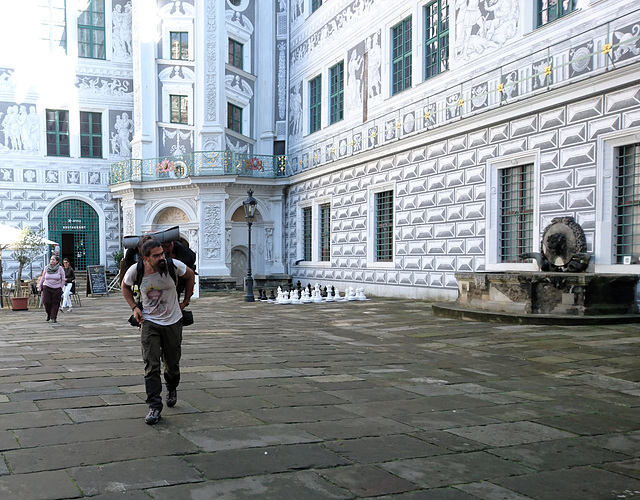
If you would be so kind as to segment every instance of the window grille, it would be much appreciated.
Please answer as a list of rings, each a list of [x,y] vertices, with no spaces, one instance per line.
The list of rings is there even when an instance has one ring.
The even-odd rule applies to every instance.
[[[321,76],[319,75],[310,81],[309,86],[309,103],[310,113],[309,132],[312,133],[321,129]]]
[[[47,156],[70,156],[69,145],[69,115],[68,111],[62,110],[46,110],[46,116]]]
[[[87,5],[87,9],[79,13],[77,21],[78,37],[78,56],[83,58],[106,59],[105,42],[105,9],[104,0],[90,0]]]
[[[410,16],[392,28],[392,96],[411,87],[412,79],[412,26],[411,28],[412,18]]]
[[[532,176],[533,164],[527,164],[500,170],[500,229],[499,236],[500,262],[507,263],[517,262],[521,253],[532,251],[533,233],[533,180]]]
[[[302,209],[303,221],[303,260],[308,261],[312,261],[312,207],[306,207]]]
[[[236,68],[243,69],[243,44],[240,43],[230,38],[228,40],[228,63]]]
[[[426,31],[425,36],[425,79],[428,79],[442,72],[448,70],[449,60],[449,4],[448,0],[437,0],[425,6],[425,27]]]
[[[227,111],[227,128],[239,133],[242,133],[242,108],[228,102]]]
[[[331,237],[331,211],[330,204],[323,204],[319,206],[320,214],[320,261],[330,261],[331,259],[330,241]]]
[[[344,61],[342,61],[331,68],[330,69],[330,123],[334,123],[343,119],[344,115]]]
[[[94,158],[102,158],[102,118],[101,113],[80,112],[80,135],[81,157]]]
[[[188,97],[183,95],[170,95],[171,109],[171,123],[188,124]]]
[[[566,15],[576,9],[577,0],[537,0],[537,26],[540,27]]]
[[[615,242],[615,261],[620,264],[625,263],[625,257],[631,258],[629,263],[639,264],[640,250],[640,143],[624,146],[618,149],[617,164],[618,162],[617,189],[615,204],[615,212],[617,216],[615,228],[616,237]]]
[[[188,32],[170,32],[171,58],[173,60],[189,60],[188,41]]]
[[[375,198],[376,230],[376,239],[375,243],[376,261],[381,262],[391,262],[393,258],[393,191],[383,191],[385,192],[376,193]]]
[[[41,20],[39,37],[43,42],[50,52],[58,47],[66,53],[67,47],[66,6],[66,0],[41,0],[40,4],[38,7]]]

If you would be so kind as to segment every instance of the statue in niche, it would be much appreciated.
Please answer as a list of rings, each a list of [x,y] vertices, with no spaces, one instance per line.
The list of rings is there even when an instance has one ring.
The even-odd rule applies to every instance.
[[[267,228],[265,229],[266,235],[266,260],[272,262],[273,260],[273,228]]]

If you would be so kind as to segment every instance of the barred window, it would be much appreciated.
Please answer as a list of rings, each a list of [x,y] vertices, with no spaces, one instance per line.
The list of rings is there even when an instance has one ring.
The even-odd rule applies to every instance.
[[[617,218],[615,226],[615,262],[620,264],[625,263],[639,264],[640,254],[640,143],[620,147],[617,152],[617,181],[615,199],[615,211]]]
[[[442,72],[448,70],[449,62],[449,4],[448,0],[437,0],[425,6],[425,79],[428,79]]]
[[[331,212],[330,203],[319,205],[320,215],[320,261],[330,261],[331,259],[330,241],[331,237]]]
[[[375,242],[375,260],[379,262],[391,262],[393,258],[393,191],[384,191],[375,194],[375,214],[376,220],[375,229],[376,233]]]
[[[505,263],[513,263],[518,262],[518,257],[521,253],[532,251],[533,237],[533,165],[528,164],[500,169],[500,202],[499,261]]]
[[[392,28],[392,96],[411,87],[412,81],[412,19],[411,16],[402,21]]]
[[[306,207],[302,209],[303,239],[303,247],[302,251],[303,255],[303,260],[308,261],[312,260],[312,207]]]

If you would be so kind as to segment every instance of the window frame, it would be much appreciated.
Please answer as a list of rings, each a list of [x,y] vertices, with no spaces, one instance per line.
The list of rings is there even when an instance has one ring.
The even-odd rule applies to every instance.
[[[330,84],[329,95],[329,123],[330,125],[338,122],[344,119],[344,60],[341,61],[329,68],[329,80]]]
[[[412,36],[413,29],[412,25],[413,19],[413,15],[409,15],[391,28],[391,34],[390,38],[391,48],[391,96],[396,95],[412,87],[412,59],[413,55]],[[409,34],[407,38],[407,26]],[[402,75],[399,80],[398,75]]]
[[[69,110],[51,109],[45,109],[45,125],[46,129],[45,133],[46,137],[46,156],[55,157],[71,157],[71,149],[69,127],[70,123],[69,121],[70,117]],[[51,137],[55,137],[55,154],[50,153],[50,145],[49,138]],[[66,142],[67,154],[60,154],[61,142]],[[60,113],[66,113],[66,120],[60,120]],[[54,112],[55,120],[49,120],[49,113]],[[51,131],[49,129],[49,124],[51,123],[55,124],[55,130]],[[60,124],[66,122],[66,131],[62,130]],[[64,137],[67,141],[61,141]]]
[[[318,230],[319,236],[318,241],[319,245],[318,252],[318,260],[322,262],[331,262],[331,204],[327,202],[325,203],[318,204],[318,210],[319,226]]]
[[[548,25],[578,10],[577,4],[577,0],[567,0],[572,3],[570,9],[565,12],[562,4],[563,0],[557,0],[556,5],[558,15],[552,19],[545,21],[541,20],[546,9],[547,16],[552,7],[543,8],[543,4],[545,0],[537,0],[535,4],[535,24],[534,22],[535,29],[538,29]]]
[[[602,134],[598,136],[597,143],[596,176],[599,181],[597,187],[596,221],[595,225],[596,237],[593,242],[594,258],[594,272],[618,274],[640,274],[640,264],[620,264],[615,261],[614,254],[614,246],[616,235],[616,207],[615,193],[617,186],[617,167],[616,162],[618,147],[639,143],[640,126],[635,126],[624,130]]]
[[[309,128],[309,135],[322,129],[322,74],[320,74],[310,80],[309,79],[308,88],[309,116],[308,126]]]
[[[79,132],[80,140],[80,158],[92,158],[99,159],[103,158],[103,135],[102,131],[104,130],[103,123],[103,113],[94,111],[80,111],[79,115],[80,123]],[[85,133],[82,132],[83,114],[89,116],[90,118],[88,122],[89,126],[89,131]],[[87,146],[90,151],[90,155],[83,155],[83,140],[87,140],[88,138],[90,144]],[[93,128],[95,124],[93,119],[96,114],[100,125],[100,132],[94,132]],[[95,152],[96,145],[94,145],[94,140],[98,138],[100,142],[99,147],[99,152]]]
[[[536,149],[491,159],[487,161],[486,191],[487,195],[485,211],[485,236],[486,240],[485,271],[537,271],[537,262],[530,260],[519,262],[500,262],[500,219],[501,213],[500,196],[501,192],[500,183],[501,176],[500,171],[509,168],[532,164],[532,202],[533,206],[531,251],[540,252],[540,193],[539,188],[540,166],[540,151]]]
[[[301,255],[304,262],[312,262],[313,256],[313,220],[312,205],[301,207],[301,225],[303,238],[302,239],[302,248]]]
[[[169,30],[169,51],[170,59],[174,61],[190,61],[190,45],[189,41],[190,39],[189,32],[184,30]],[[179,35],[178,48],[179,46],[179,56],[181,57],[174,58],[174,52],[173,41],[174,35]],[[185,48],[187,53],[185,58],[182,57],[183,51]],[[186,43],[184,43],[182,39],[186,35]]]
[[[77,22],[77,32],[78,54],[79,58],[87,59],[106,60],[107,56],[107,44],[106,21],[106,8],[104,0],[90,0],[86,10],[78,13]],[[95,14],[93,8],[95,2],[99,2],[102,6],[102,26],[91,24],[80,24],[79,18],[83,14],[88,15],[92,23]],[[83,42],[80,40],[82,31],[87,31],[89,34],[89,42]],[[102,33],[102,44],[98,44],[94,42],[94,35]],[[88,45],[90,55],[82,55],[81,46]],[[96,48],[102,47],[102,56],[96,55]],[[96,14],[100,14],[99,10]]]
[[[235,38],[228,37],[228,58],[227,63],[232,66],[239,69],[243,70],[244,56],[244,44],[234,39]],[[235,48],[239,48],[239,59],[236,53]],[[231,52],[233,47],[233,53]]]
[[[323,4],[322,0],[311,0],[310,5],[310,12],[313,13],[319,9],[322,5]]]
[[[40,38],[40,40],[48,45],[49,52],[55,52],[57,47],[61,47],[65,55],[68,51],[69,29],[69,24],[67,19],[66,4],[66,0],[48,0],[48,5],[39,6],[39,8],[43,8],[48,10],[48,18],[39,24],[45,27],[48,35],[47,38]],[[56,10],[63,12],[64,21],[61,23],[55,21],[56,17],[54,14]],[[61,38],[55,38],[54,35],[56,28],[61,28],[63,34]],[[56,5],[61,2],[63,7]]]
[[[374,269],[395,269],[396,251],[396,231],[397,227],[396,218],[397,212],[396,208],[397,198],[396,182],[391,182],[369,187],[367,191],[367,267]],[[377,207],[377,200],[379,193],[391,192],[392,196],[392,205],[393,213],[391,221],[391,228],[390,232],[391,238],[391,259],[387,261],[378,260],[377,243],[378,214]]]
[[[243,108],[231,102],[227,101],[227,129],[228,129],[239,134],[243,134],[244,135],[242,131],[243,127]],[[240,115],[237,121],[235,116],[237,110]],[[240,130],[236,129],[235,125],[237,125]]]
[[[179,94],[169,93],[169,116],[170,120],[169,123],[179,125],[189,125],[190,111],[189,100],[189,96],[184,94]],[[179,121],[174,121],[173,114],[174,116],[174,98],[177,98],[178,103],[178,107],[177,109],[179,117]],[[182,101],[186,102],[186,109],[184,113],[184,122],[182,119],[183,114],[182,107]]]
[[[424,5],[424,42],[423,46],[424,54],[424,79],[425,81],[449,70],[450,54],[449,55],[450,41],[449,31],[450,23],[450,7],[449,0],[434,0]],[[430,25],[428,21],[430,20],[429,9],[436,4],[437,8],[436,34],[429,39],[429,31]],[[429,65],[429,57],[430,53],[429,48],[434,42],[436,45],[436,59],[435,63]],[[442,70],[442,52],[443,40],[446,40],[446,63],[446,67]],[[442,13],[442,4],[445,3],[447,12],[446,19],[446,29],[442,29],[443,24]],[[428,69],[435,66],[435,70],[432,74]]]

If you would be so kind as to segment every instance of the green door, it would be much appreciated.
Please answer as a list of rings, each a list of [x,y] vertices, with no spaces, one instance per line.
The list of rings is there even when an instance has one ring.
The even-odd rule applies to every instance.
[[[60,252],[61,260],[65,257],[69,259],[73,268],[77,271],[85,271],[87,266],[100,264],[99,227],[99,217],[95,210],[88,204],[80,200],[65,200],[54,207],[49,216],[48,221],[49,239],[58,242],[61,248]]]

